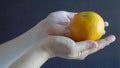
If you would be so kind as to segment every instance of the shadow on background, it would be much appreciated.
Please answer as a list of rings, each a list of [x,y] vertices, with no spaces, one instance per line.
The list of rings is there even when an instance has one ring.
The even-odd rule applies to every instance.
[[[120,0],[112,0],[108,1],[106,0],[102,1],[98,0],[93,1],[83,0],[67,0],[69,1],[62,0],[56,1],[58,0],[0,0],[0,38],[0,43],[3,43],[16,37],[22,34],[34,26],[41,20],[45,18],[48,14],[54,11],[62,10],[74,12],[83,11],[89,10],[97,12],[104,18],[104,20],[109,22],[110,26],[106,28],[106,32],[107,32],[104,36],[104,37],[108,35],[112,34],[116,35],[117,39],[116,42],[112,43],[110,46],[105,48],[106,49],[100,50],[100,51],[89,56],[84,60],[80,61],[76,60],[68,60],[59,58],[55,58],[51,59],[44,64],[41,68],[120,68],[120,45],[119,39],[120,41],[120,10],[119,8],[120,4]]]

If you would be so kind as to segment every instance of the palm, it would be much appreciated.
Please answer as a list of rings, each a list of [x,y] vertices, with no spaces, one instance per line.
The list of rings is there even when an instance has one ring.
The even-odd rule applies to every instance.
[[[88,40],[79,42],[75,42],[69,38],[68,37],[58,36],[51,36],[47,38],[48,42],[47,40],[48,44],[47,44],[48,46],[46,47],[49,52],[50,56],[55,57],[57,56],[60,57],[68,59],[77,59],[82,60],[88,56],[89,55],[99,50],[104,48],[106,46],[111,43],[115,40],[115,38],[112,34],[111,36],[109,36],[105,38],[98,41],[96,41]]]

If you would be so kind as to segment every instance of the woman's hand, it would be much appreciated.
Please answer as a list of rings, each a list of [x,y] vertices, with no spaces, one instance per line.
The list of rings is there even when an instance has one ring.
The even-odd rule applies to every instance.
[[[83,59],[88,56],[88,55],[93,53],[99,50],[104,48],[104,47],[108,45],[114,41],[115,41],[115,36],[113,35],[111,35],[103,39],[96,41],[89,40],[77,42],[73,41],[75,40],[70,39],[70,34],[68,26],[69,26],[70,21],[76,13],[69,12],[63,11],[56,11],[58,12],[54,12],[49,15],[48,16],[46,19],[44,19],[45,29],[46,27],[49,37],[48,37],[42,42],[45,42],[46,46],[45,44],[45,47],[49,53],[51,57],[56,57],[56,56],[68,59]],[[108,26],[109,25],[108,22],[105,22],[105,26]],[[62,37],[65,36],[67,37]]]
[[[69,36],[70,38],[70,34],[68,26],[69,26],[70,21],[76,13],[69,12],[63,11],[59,11],[51,13],[50,13],[47,18],[44,19],[42,23],[43,23],[43,25],[45,28],[44,29],[48,30],[45,32],[49,32],[47,34],[51,36],[51,35],[54,36]]]
[[[42,22],[44,27],[42,28],[46,29],[46,31],[48,35],[59,36],[64,36],[71,37],[70,33],[69,26],[71,20],[74,16],[76,13],[74,12],[60,11],[56,11],[58,12],[53,12],[48,15],[49,16],[42,21],[44,22]],[[109,25],[108,22],[104,22],[106,27],[107,26]]]
[[[43,40],[45,46],[43,47],[48,51],[48,55],[49,54],[51,58],[54,57],[61,57],[67,59],[75,59],[82,60],[89,55],[95,52],[100,50],[101,49],[102,49],[107,46],[111,43],[115,41],[115,36],[111,35],[103,39],[96,41],[88,40],[79,42],[75,42],[71,39],[67,37],[59,36],[53,36],[47,37],[47,38]]]

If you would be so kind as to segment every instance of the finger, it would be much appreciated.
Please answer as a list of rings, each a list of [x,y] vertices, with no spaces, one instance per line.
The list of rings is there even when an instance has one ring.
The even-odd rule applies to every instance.
[[[109,25],[109,24],[106,20],[104,23],[104,27],[108,27]],[[106,32],[105,29],[103,34],[107,33]]]
[[[88,54],[91,54],[101,49],[102,49],[107,46],[111,43],[115,41],[115,39],[116,39],[114,35],[111,35],[107,37],[96,42],[96,46],[97,45],[95,48],[92,48],[85,51],[88,51]]]
[[[99,49],[101,49],[113,42],[116,40],[114,39],[116,39],[114,35],[111,35],[107,37],[98,41],[97,42],[99,46]]]
[[[105,39],[100,40],[96,42],[95,41],[91,41],[91,43],[96,43],[94,44],[94,47],[89,48],[80,52],[79,54],[80,54],[80,56],[79,59],[83,59],[86,58],[89,55],[93,53],[94,53],[99,50],[102,49],[109,44],[115,41],[116,38],[115,37],[114,35],[111,35],[105,38]],[[91,45],[91,44],[90,44]],[[96,47],[95,47],[96,46]]]
[[[88,51],[88,55],[93,53],[101,49],[102,49],[107,46],[111,43],[115,41],[115,39],[116,39],[114,35],[111,35],[107,37],[96,42],[97,46],[96,48],[92,48],[85,51]]]
[[[105,27],[109,26],[109,24],[106,20],[104,23]]]

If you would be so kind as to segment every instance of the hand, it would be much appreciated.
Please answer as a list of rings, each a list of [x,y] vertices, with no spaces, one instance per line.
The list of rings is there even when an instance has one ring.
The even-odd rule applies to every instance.
[[[49,32],[46,34],[51,35],[56,36],[54,35],[59,36],[60,35],[61,36],[65,36],[70,37],[71,35],[70,36],[69,25],[71,20],[74,16],[76,13],[64,11],[58,11],[56,12],[50,13],[46,19],[45,18],[43,23],[45,24],[42,26],[46,27],[44,29],[48,30],[45,32]],[[104,22],[105,26],[108,26],[109,25],[108,22]]]
[[[52,57],[56,57],[56,56],[68,59],[83,59],[88,56],[88,55],[93,53],[99,50],[104,48],[104,47],[108,45],[114,41],[115,41],[115,36],[113,35],[111,35],[103,39],[96,41],[89,40],[77,42],[73,41],[75,40],[70,39],[70,33],[68,28],[70,21],[76,13],[69,12],[63,11],[57,11],[59,12],[54,12],[49,15],[48,16],[45,20],[44,18],[44,22],[43,22],[48,33],[48,35],[51,35],[44,40],[44,41],[46,45],[45,48],[49,53],[50,56]],[[105,24],[105,26],[108,26],[109,25],[106,21]],[[63,37],[63,36],[67,36],[68,37]]]
[[[64,36],[69,36],[70,38],[70,34],[68,26],[69,26],[70,21],[76,13],[69,12],[63,11],[59,11],[51,13],[50,13],[47,18],[45,18],[43,23],[45,24],[42,26],[45,26],[46,31],[47,29],[48,35],[59,36],[59,35]]]
[[[84,59],[89,55],[95,52],[100,50],[101,49],[102,49],[107,46],[111,43],[115,41],[115,36],[113,35],[111,35],[103,39],[96,41],[88,40],[79,42],[75,42],[71,39],[67,37],[59,36],[51,36],[43,40],[45,41],[42,42],[46,43],[43,45],[45,45],[44,47],[48,52],[48,53],[52,59],[52,57],[61,57],[67,59],[73,59],[82,60]]]

